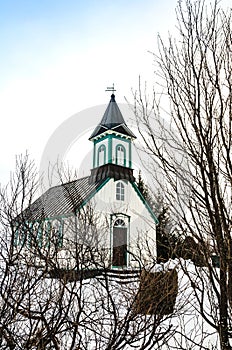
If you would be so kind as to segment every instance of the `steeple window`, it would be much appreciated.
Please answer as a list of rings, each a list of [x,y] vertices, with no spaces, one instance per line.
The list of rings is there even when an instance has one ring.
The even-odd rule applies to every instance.
[[[116,164],[123,166],[126,166],[126,151],[124,146],[122,145],[117,145],[116,148]]]
[[[100,147],[98,149],[98,166],[104,165],[106,162],[106,149],[105,145],[100,145]]]

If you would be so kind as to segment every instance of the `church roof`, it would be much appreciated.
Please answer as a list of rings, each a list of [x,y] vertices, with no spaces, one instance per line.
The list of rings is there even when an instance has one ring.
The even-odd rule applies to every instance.
[[[91,170],[91,176],[84,177],[73,181],[56,186],[50,188],[29,206],[17,219],[29,222],[40,220],[67,217],[76,213],[112,178],[114,178],[114,180],[125,179],[129,181],[151,215],[157,224],[158,221],[152,210],[141,194],[136,184],[132,173],[130,169],[112,164],[108,164],[96,169]],[[116,170],[111,168],[116,166]],[[127,174],[125,170],[129,171]]]
[[[95,129],[89,139],[91,140],[92,139],[104,132],[108,130],[112,130],[119,133],[129,136],[133,138],[137,138],[136,137],[133,133],[128,127],[125,122],[121,112],[115,100],[115,96],[116,95],[112,94],[111,99],[103,116],[99,124]]]
[[[108,180],[104,179],[99,180],[94,182],[89,181],[90,176],[87,176],[68,183],[63,184],[53,187],[49,189],[34,202],[30,206],[24,213],[24,219],[32,220],[32,221],[46,218],[50,218],[62,216],[67,216],[73,214],[85,204]]]

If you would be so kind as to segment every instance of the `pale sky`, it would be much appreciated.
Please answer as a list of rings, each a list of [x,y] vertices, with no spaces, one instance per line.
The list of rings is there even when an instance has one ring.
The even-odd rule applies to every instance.
[[[124,96],[133,103],[131,89],[137,89],[139,74],[144,80],[153,81],[153,56],[147,51],[155,51],[158,32],[164,35],[173,30],[175,23],[175,12],[176,0],[81,0],[0,0],[0,98],[1,134],[0,143],[1,151],[0,174],[0,182],[5,183],[9,177],[9,172],[14,169],[15,155],[23,153],[27,150],[38,166],[46,144],[54,132],[62,123],[73,115],[87,108],[109,103],[109,94],[104,89],[114,83],[117,90],[116,97],[117,102],[125,103]],[[96,115],[96,125],[102,116]]]

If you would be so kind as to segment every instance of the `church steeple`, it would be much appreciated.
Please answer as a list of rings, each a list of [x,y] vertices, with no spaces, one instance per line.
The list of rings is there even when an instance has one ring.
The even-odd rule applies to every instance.
[[[127,126],[122,115],[120,110],[115,100],[115,96],[116,95],[112,94],[111,99],[105,112],[98,126],[97,126],[92,134],[89,139],[91,140],[95,138],[97,136],[107,131],[107,130],[111,130],[117,133],[117,132],[130,137],[134,139],[136,137],[132,132]]]
[[[105,171],[106,167],[113,177],[115,172],[131,179],[133,177],[132,166],[132,147],[131,143],[136,137],[132,131],[128,127],[116,102],[114,93],[113,95],[112,93],[110,101],[100,122],[95,129],[89,139],[94,142],[93,159],[93,166],[92,173],[97,173],[102,175]]]

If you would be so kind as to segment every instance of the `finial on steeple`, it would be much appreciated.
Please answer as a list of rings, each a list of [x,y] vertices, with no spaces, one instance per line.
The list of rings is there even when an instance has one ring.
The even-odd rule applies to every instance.
[[[106,91],[110,91],[112,92],[110,101],[100,122],[93,132],[89,139],[93,140],[97,137],[99,137],[109,130],[111,130],[116,133],[119,133],[128,137],[132,139],[135,139],[136,137],[133,133],[127,126],[119,108],[115,100],[114,90],[115,92],[114,83],[112,87],[107,87]]]
[[[114,82],[111,87],[107,87],[105,91],[108,92],[115,92],[116,91],[114,87]]]

